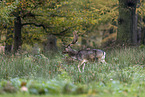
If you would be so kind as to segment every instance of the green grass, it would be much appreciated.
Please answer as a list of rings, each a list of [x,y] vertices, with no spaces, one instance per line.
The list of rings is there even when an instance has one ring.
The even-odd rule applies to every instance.
[[[13,86],[17,88],[17,92],[14,96],[24,97],[23,93],[20,92],[21,84],[22,82],[26,82],[29,90],[29,92],[25,94],[31,97],[36,96],[36,97],[40,94],[46,94],[41,97],[45,97],[45,95],[50,95],[54,97],[59,95],[59,97],[64,96],[62,97],[68,96],[72,97],[77,95],[78,97],[83,95],[85,97],[85,96],[90,97],[94,95],[104,97],[102,96],[113,97],[120,97],[125,96],[130,97],[135,96],[142,96],[144,94],[145,84],[145,68],[144,70],[145,62],[145,49],[143,48],[124,48],[126,49],[111,50],[106,52],[107,54],[106,58],[107,64],[88,63],[85,67],[85,72],[80,73],[78,70],[77,66],[78,62],[76,61],[77,62],[66,61],[65,56],[66,58],[66,56],[59,53],[52,57],[46,54],[47,58],[41,55],[37,55],[33,56],[30,54],[21,55],[13,57],[10,57],[1,55],[0,58],[0,82],[0,91],[2,91],[2,92],[0,96],[8,95],[12,95],[11,94],[7,94],[7,91],[3,91],[3,88],[7,83],[9,81]],[[36,94],[34,95],[31,94]]]
[[[15,94],[11,95],[13,94],[8,94],[0,95],[0,97],[90,97],[87,95],[33,95],[20,93],[19,94]]]

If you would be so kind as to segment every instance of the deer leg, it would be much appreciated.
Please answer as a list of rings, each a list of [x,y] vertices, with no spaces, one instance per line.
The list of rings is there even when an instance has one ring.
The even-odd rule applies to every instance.
[[[101,62],[106,64],[105,57],[106,53],[104,51],[104,54],[100,60]]]
[[[83,69],[83,73],[84,72],[85,64],[85,62],[82,69]]]
[[[81,72],[80,67],[82,64],[83,66],[83,69],[82,67],[84,73],[85,61],[86,63],[87,61],[88,60],[83,60],[81,63],[81,64],[78,65],[79,72]],[[83,64],[84,64],[84,65],[83,65]]]
[[[79,72],[81,72],[80,67],[82,65],[85,63],[85,60],[84,60],[79,64],[78,65]],[[84,66],[83,65],[83,67],[84,67]]]
[[[98,63],[101,63],[101,59],[99,57],[98,59]]]
[[[100,60],[100,62],[106,64],[105,57],[102,57]]]
[[[107,64],[106,63],[106,62],[104,58],[98,58],[98,62],[101,63]]]
[[[100,61],[105,64],[106,64],[106,61],[103,59]]]
[[[82,64],[79,63],[78,66],[79,72],[81,72],[80,67]]]

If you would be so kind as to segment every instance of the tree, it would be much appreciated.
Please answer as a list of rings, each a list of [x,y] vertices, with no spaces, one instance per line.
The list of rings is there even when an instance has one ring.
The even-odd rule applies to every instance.
[[[142,32],[141,43],[144,44],[145,44],[145,25],[144,24],[142,28]],[[143,19],[143,23],[145,24],[145,16]]]
[[[5,48],[5,53],[7,54],[11,52],[13,40],[13,34],[14,30],[13,23],[13,17],[10,16],[11,12],[13,12],[17,7],[15,6],[19,3],[18,2],[14,2],[7,6],[7,2],[4,0],[0,2],[1,9],[0,10],[0,23],[1,29],[3,29],[7,31],[7,33],[3,33],[6,35],[5,45],[6,43]],[[8,1],[11,2],[11,1],[12,0]]]
[[[74,2],[74,0],[48,0],[44,1],[40,0],[21,0],[19,3],[18,0],[8,0],[12,2],[8,3],[10,4],[6,3],[5,7],[11,9],[6,12],[2,12],[7,14],[3,17],[1,18],[5,18],[1,20],[12,20],[11,27],[15,29],[14,30],[15,33],[14,38],[15,42],[14,43],[14,48],[16,52],[22,44],[25,43],[33,44],[34,42],[39,41],[47,40],[47,35],[53,35],[57,38],[63,38],[70,37],[72,34],[73,30],[78,30],[79,34],[79,35],[83,35],[89,37],[89,38],[93,35],[94,42],[93,45],[95,45],[94,43],[96,42],[97,36],[102,37],[103,34],[99,34],[101,33],[108,32],[106,31],[97,31],[99,27],[105,24],[108,24],[107,29],[111,28],[115,28],[116,29],[112,23],[110,23],[116,21],[116,16],[118,15],[117,6],[116,0],[111,1],[107,0],[93,0],[95,1],[89,0],[79,0]],[[7,24],[7,21],[4,22]],[[0,14],[0,16],[2,15],[4,14]]]
[[[14,52],[18,52],[16,51],[21,47],[22,43],[22,27],[23,27],[27,25],[33,25],[37,27],[43,27],[44,29],[46,28],[45,24],[38,24],[38,22],[30,22],[36,20],[36,16],[40,16],[44,17],[41,15],[37,15],[37,13],[32,13],[32,10],[34,10],[43,6],[45,1],[37,0],[36,1],[32,0],[27,0],[29,1],[23,0],[19,2],[18,0],[14,1],[11,0],[7,1],[2,1],[3,9],[5,10],[1,10],[2,12],[2,14],[0,14],[1,18],[1,20],[2,22],[3,21],[6,27],[4,28],[8,29],[7,32],[6,40],[7,38],[6,46],[6,50],[4,51],[10,51],[11,47],[8,42],[11,42],[7,40],[11,40],[8,38],[13,38],[9,36],[12,36],[9,29],[13,28],[14,30]],[[3,23],[1,22],[1,26]],[[28,19],[31,18],[33,19]],[[48,3],[47,1],[46,3]]]
[[[127,44],[136,45],[137,43],[137,18],[136,9],[138,1],[139,0],[119,0],[119,11],[118,26],[117,38],[117,42],[119,42],[121,44]]]
[[[8,27],[7,29],[6,38],[5,44],[6,42],[5,49],[5,53],[7,54],[11,53],[12,47],[13,40],[12,42],[13,38],[13,30],[14,32],[13,28]]]

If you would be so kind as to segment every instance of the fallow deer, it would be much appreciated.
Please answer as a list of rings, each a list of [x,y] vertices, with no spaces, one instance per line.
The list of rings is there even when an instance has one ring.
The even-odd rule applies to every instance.
[[[82,65],[83,65],[82,70],[84,73],[85,64],[86,62],[91,61],[95,61],[97,58],[98,62],[105,63],[107,63],[105,61],[105,57],[106,53],[103,51],[99,49],[95,49],[83,50],[76,51],[71,48],[71,46],[77,42],[78,38],[77,31],[75,31],[73,32],[74,38],[71,44],[70,44],[66,46],[64,52],[63,50],[63,54],[67,54],[72,58],[80,61],[78,65],[79,72],[81,72],[80,67]]]

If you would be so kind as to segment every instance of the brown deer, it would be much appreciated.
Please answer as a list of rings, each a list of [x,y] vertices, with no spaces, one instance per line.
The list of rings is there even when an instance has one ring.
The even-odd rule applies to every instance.
[[[78,38],[77,31],[75,31],[73,32],[74,38],[71,44],[70,44],[66,46],[64,52],[63,50],[63,54],[67,54],[72,58],[80,61],[78,65],[79,72],[81,72],[80,67],[82,64],[83,66],[82,70],[84,73],[85,64],[86,62],[91,61],[95,61],[97,58],[98,62],[105,63],[107,63],[105,61],[105,57],[106,53],[104,51],[97,49],[82,50],[76,51],[71,48],[71,46],[77,42]]]

